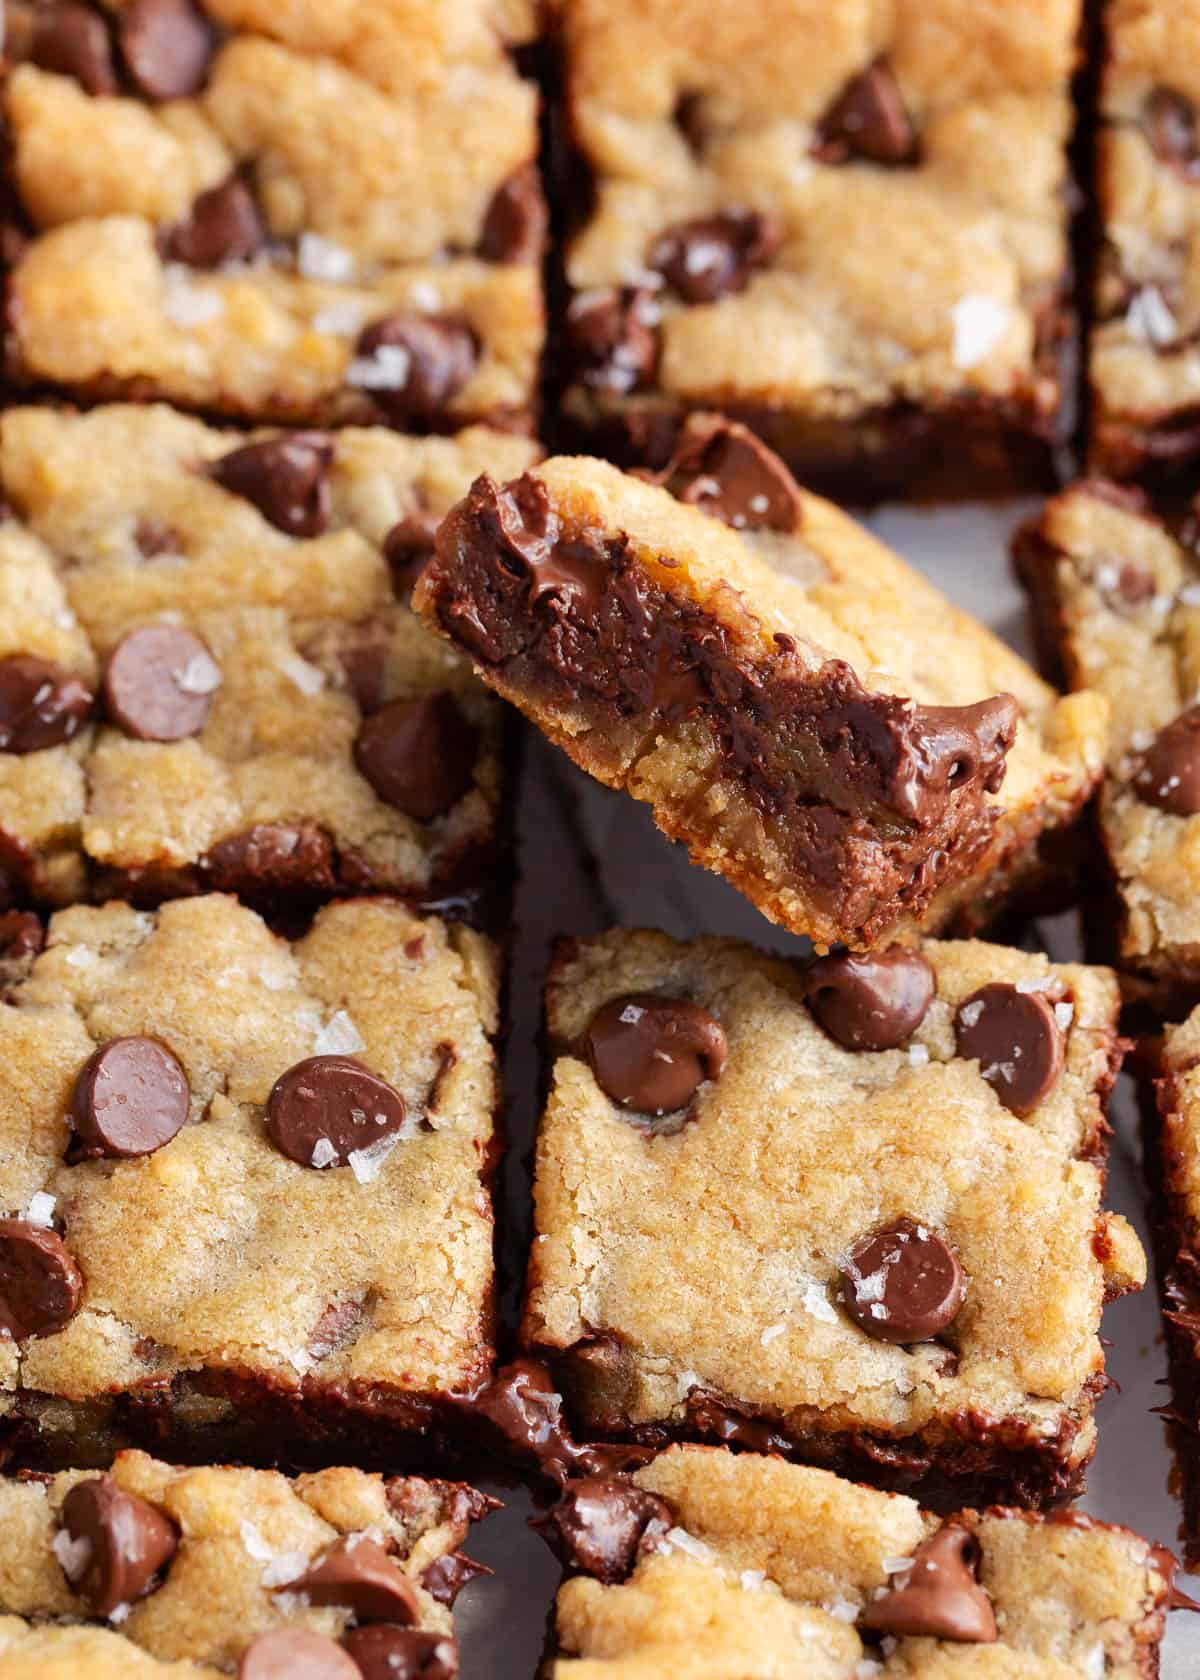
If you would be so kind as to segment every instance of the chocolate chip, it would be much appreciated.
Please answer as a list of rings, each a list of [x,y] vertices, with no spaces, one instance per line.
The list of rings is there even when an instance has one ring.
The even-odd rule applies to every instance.
[[[378,364],[381,376],[366,387],[380,409],[395,423],[432,425],[445,418],[449,404],[471,377],[478,359],[479,345],[471,328],[457,316],[399,312],[368,324],[358,336],[356,358]]]
[[[1200,704],[1189,707],[1163,728],[1143,755],[1131,785],[1142,802],[1176,815],[1187,816],[1200,812]]]
[[[588,1477],[568,1482],[559,1503],[543,1518],[534,1523],[564,1563],[609,1585],[625,1580],[632,1570],[649,1529],[665,1532],[675,1523],[670,1509],[660,1497],[636,1486],[633,1482],[617,1477]]]
[[[63,1528],[73,1542],[88,1542],[87,1561],[79,1575],[70,1577],[73,1588],[89,1600],[97,1616],[108,1617],[120,1606],[128,1606],[154,1589],[154,1576],[170,1562],[178,1546],[178,1536],[173,1523],[145,1499],[122,1490],[112,1476],[106,1474],[76,1483],[65,1496],[61,1512]]]
[[[389,627],[375,619],[348,627],[337,647],[337,659],[342,671],[346,686],[363,713],[369,713],[378,709],[384,702],[392,637]]]
[[[69,0],[36,10],[29,54],[31,62],[44,71],[71,77],[90,95],[112,95],[118,91],[108,27],[103,17],[86,5]]]
[[[345,1649],[353,1659],[363,1680],[456,1680],[459,1671],[457,1646],[453,1637],[428,1630],[385,1626],[354,1628],[343,1637]]]
[[[20,1342],[32,1336],[52,1334],[64,1328],[79,1308],[83,1287],[81,1272],[60,1237],[50,1230],[15,1218],[0,1220],[0,1334]]]
[[[502,1444],[523,1459],[532,1459],[544,1475],[562,1484],[569,1476],[609,1475],[637,1467],[653,1457],[653,1450],[635,1446],[582,1445],[573,1439],[563,1419],[563,1401],[544,1362],[522,1357],[501,1368],[487,1385],[461,1403],[473,1423],[483,1420],[490,1425]]]
[[[180,625],[156,624],[131,631],[116,645],[105,670],[103,688],[109,719],[133,738],[163,742],[180,740],[199,734],[207,719],[214,693],[221,683],[220,670],[203,641]]]
[[[305,1593],[312,1605],[344,1607],[362,1621],[387,1621],[407,1625],[418,1620],[418,1601],[413,1585],[383,1547],[365,1535],[349,1535],[332,1542],[298,1577],[275,1586],[273,1591]]]
[[[702,1081],[719,1079],[727,1059],[727,1040],[722,1026],[706,1009],[688,1000],[638,993],[612,999],[594,1014],[587,1035],[588,1055],[598,1083],[608,1096],[620,1105],[653,1114],[673,1112],[688,1105]]]
[[[657,305],[649,288],[625,288],[582,291],[573,298],[567,310],[567,333],[573,357],[586,387],[623,394],[652,384],[660,350],[655,326]]]
[[[153,559],[165,554],[177,555],[183,552],[181,540],[178,532],[171,526],[153,518],[138,518],[133,529],[134,540],[142,557],[146,559]]]
[[[321,535],[327,528],[331,507],[328,474],[335,450],[332,438],[320,432],[294,432],[240,447],[208,465],[208,475],[226,490],[252,503],[273,526],[291,536],[307,538]]]
[[[918,951],[897,947],[871,954],[847,953],[827,956],[816,961],[804,976],[807,1004],[823,1030],[841,1047],[854,1051],[883,1051],[904,1045],[924,1019],[937,988],[933,968]]]
[[[301,1165],[319,1168],[344,1166],[351,1156],[402,1130],[407,1111],[402,1095],[356,1060],[346,1056],[324,1055],[304,1059],[282,1074],[273,1087],[267,1103],[267,1131],[280,1152]]]
[[[1015,740],[1021,712],[1013,695],[1004,694],[966,706],[917,706],[913,707],[914,749],[896,778],[899,802],[916,816],[930,796],[941,797],[977,782],[988,792],[996,793],[1004,780],[1007,755]]]
[[[279,1628],[256,1637],[242,1654],[238,1669],[238,1680],[363,1680],[363,1672],[350,1654],[328,1637],[302,1628]]]
[[[166,256],[196,269],[213,269],[226,262],[245,261],[254,256],[264,243],[265,230],[253,196],[245,182],[235,174],[216,186],[200,194],[192,204],[188,217],[169,230],[164,240]]]
[[[685,424],[672,461],[656,478],[677,498],[738,529],[769,530],[791,534],[801,527],[803,512],[800,490],[784,462],[743,425],[717,417],[694,416]]]
[[[327,890],[336,884],[333,847],[327,835],[312,826],[275,823],[259,824],[219,842],[206,855],[203,863],[215,890],[235,892],[297,888]]]
[[[780,246],[781,234],[776,222],[757,211],[740,207],[727,209],[667,228],[652,245],[647,258],[648,267],[662,274],[669,285],[687,304],[707,304],[744,291],[754,271],[768,265]]]
[[[491,1568],[455,1550],[436,1559],[422,1572],[420,1579],[422,1587],[438,1602],[448,1607],[452,1607],[463,1588],[473,1579],[495,1574]]]
[[[415,699],[392,701],[363,719],[354,742],[354,763],[381,800],[418,821],[428,822],[450,810],[471,787],[479,736],[448,692],[441,691]]]
[[[530,162],[520,168],[496,190],[485,214],[479,252],[488,260],[503,263],[533,263],[540,260],[546,239],[547,219],[539,172],[535,163]]]
[[[45,930],[37,914],[31,911],[9,910],[0,913],[0,962],[13,963],[24,963],[40,954],[45,944]]]
[[[110,1040],[91,1055],[77,1079],[72,1097],[72,1118],[76,1134],[83,1144],[83,1153],[88,1156],[135,1157],[149,1154],[169,1143],[187,1121],[190,1091],[184,1069],[170,1050],[150,1037],[127,1037]]]
[[[928,1637],[958,1642],[991,1643],[999,1638],[992,1603],[976,1579],[979,1551],[978,1542],[968,1528],[952,1519],[918,1547],[906,1569],[894,1576],[887,1591],[867,1605],[860,1620],[863,1626],[881,1634],[897,1637]]]
[[[25,754],[58,746],[72,739],[92,710],[94,695],[87,685],[78,675],[47,659],[32,654],[16,654],[0,659],[0,752]]]
[[[896,167],[917,161],[916,135],[892,72],[885,59],[878,59],[866,70],[850,81],[818,123],[814,152],[825,162],[842,162],[852,158]]]
[[[433,554],[436,533],[441,521],[438,515],[424,509],[416,509],[399,519],[384,539],[383,556],[391,575],[393,594],[400,600],[407,601],[420,570]]]
[[[134,0],[120,14],[118,25],[119,41],[126,67],[141,93],[151,100],[167,100],[185,97],[198,91],[205,82],[217,42],[211,25],[194,0]]]
[[[1017,1116],[1027,1116],[1045,1097],[1060,1077],[1064,1059],[1064,1036],[1051,1001],[1043,992],[1023,992],[1013,984],[996,982],[980,988],[960,1004],[954,1019],[958,1054],[965,1059],[978,1059],[982,1077],[991,1085],[1002,1104]]]
[[[878,1340],[904,1344],[932,1340],[949,1326],[963,1303],[965,1284],[961,1266],[947,1243],[928,1227],[906,1217],[889,1226],[858,1239],[841,1268],[843,1305],[859,1327]]]
[[[1152,90],[1146,99],[1143,111],[1143,125],[1150,147],[1160,161],[1190,174],[1200,157],[1197,141],[1195,105],[1186,96],[1170,88],[1159,86]]]

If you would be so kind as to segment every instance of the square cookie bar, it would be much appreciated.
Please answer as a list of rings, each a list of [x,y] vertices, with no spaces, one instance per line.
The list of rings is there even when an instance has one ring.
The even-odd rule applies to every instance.
[[[484,1569],[456,1550],[471,1525],[495,1503],[464,1484],[372,1475],[340,1466],[290,1479],[273,1471],[209,1467],[177,1468],[128,1450],[102,1475],[71,1470],[52,1476],[0,1480],[0,1671],[10,1680],[200,1680],[236,1673],[240,1680],[453,1680],[458,1667],[450,1606],[460,1585]]]
[[[1015,1509],[961,1510],[941,1522],[904,1496],[881,1494],[819,1470],[705,1447],[673,1447],[629,1480],[570,1487],[547,1524],[547,1536],[582,1573],[565,1583],[557,1597],[557,1657],[549,1680],[646,1680],[664,1673],[693,1680],[794,1675],[810,1680],[932,1680],[989,1675],[1006,1680],[1154,1680],[1175,1560],[1128,1530],[1068,1511],[1042,1517]]]
[[[502,772],[502,716],[461,659],[417,622],[407,602],[412,572],[428,552],[439,516],[481,470],[518,470],[535,456],[528,441],[477,427],[452,438],[407,439],[382,428],[253,435],[223,433],[162,406],[117,405],[77,415],[41,408],[9,410],[0,426],[0,724],[0,868],[11,896],[63,903],[88,885],[147,899],[209,887],[253,893],[385,890],[428,897],[501,878],[497,849]]]
[[[152,915],[119,903],[66,910],[51,918],[46,944],[0,1003],[0,1441],[31,1463],[104,1464],[118,1445],[162,1443],[173,1453],[286,1462],[348,1436],[358,1457],[397,1453],[409,1438],[436,1433],[491,1373],[493,1272],[489,1183],[495,1155],[497,959],[483,936],[376,897],[325,906],[302,938],[289,943],[233,898],[216,895],[173,901]]]
[[[1105,1099],[1121,1056],[1112,974],[982,943],[950,942],[820,959],[806,970],[729,941],[676,942],[656,932],[614,932],[558,950],[546,989],[552,1084],[537,1146],[536,1214],[523,1333],[527,1346],[548,1359],[584,1437],[709,1439],[784,1454],[944,1501],[1053,1502],[1078,1490],[1095,1445],[1094,1400],[1106,1383],[1098,1329],[1104,1300],[1142,1283],[1145,1259],[1127,1222],[1102,1210]]]
[[[5,361],[10,381],[90,399],[159,397],[204,412],[289,424],[384,423],[406,430],[449,431],[476,420],[531,429],[544,330],[540,272],[545,216],[537,165],[537,92],[516,70],[510,51],[534,35],[535,0],[167,0],[9,0],[1,98],[6,139],[8,268]]]
[[[1090,344],[1090,466],[1111,476],[1171,478],[1200,459],[1200,139],[1197,134],[1197,108],[1200,104],[1200,0],[1109,0],[1103,10],[1105,45],[1097,151],[1097,184],[1099,232],[1094,324]]]
[[[1179,1015],[1200,997],[1200,711],[1195,703],[1200,689],[1200,525],[1193,514],[1158,513],[1139,490],[1086,480],[1064,491],[1016,535],[1013,551],[1017,568],[1030,591],[1045,663],[1064,672],[1068,684],[1104,694],[1111,704],[1109,768],[1098,798],[1098,824],[1116,907],[1110,909],[1102,888],[1092,918],[1098,953],[1127,971],[1130,996]]]
[[[781,460],[736,422],[693,416],[672,463],[654,484],[591,458],[554,458],[504,488],[483,477],[440,528],[437,553],[414,591],[415,607],[471,655],[481,675],[594,777],[651,804],[657,826],[745,893],[765,915],[818,944],[864,946],[966,916],[973,929],[1014,890],[1030,890],[1099,776],[1105,738],[1103,701],[1088,695],[1062,700],[992,634],[959,611],[893,553],[830,504],[798,489]]]
[[[1069,86],[1081,13],[1080,0],[1015,0],[979,7],[946,0],[887,6],[828,0],[562,0],[568,119],[582,171],[594,189],[566,250],[565,406],[584,438],[598,433],[603,452],[660,465],[684,413],[717,407],[751,423],[812,487],[851,500],[926,493],[980,493],[1031,478],[1046,481],[1063,425],[1062,351],[1071,334],[1066,147],[1072,123]]]
[[[1154,1198],[1152,1222],[1158,1282],[1163,1306],[1172,1396],[1165,1415],[1180,1474],[1185,1555],[1190,1567],[1200,1566],[1200,1013],[1198,1009],[1185,1022],[1168,1030],[1157,1047],[1155,1101],[1146,1103],[1146,1173]]]

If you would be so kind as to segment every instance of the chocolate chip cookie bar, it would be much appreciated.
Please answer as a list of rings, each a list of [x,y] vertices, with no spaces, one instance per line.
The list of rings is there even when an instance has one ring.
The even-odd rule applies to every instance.
[[[1063,347],[1070,334],[1066,147],[1072,123],[1069,87],[1081,10],[1079,0],[1016,1],[979,11],[951,0],[876,9],[848,0],[567,0],[562,7],[568,117],[581,170],[593,190],[566,249],[565,407],[584,437],[600,435],[604,452],[661,465],[683,414],[718,407],[753,425],[811,486],[849,500],[945,491],[969,494],[1048,474],[1064,411]]]
[[[496,1503],[462,1483],[373,1475],[340,1466],[290,1479],[273,1471],[209,1467],[175,1468],[137,1451],[126,1451],[102,1474],[72,1470],[55,1475],[0,1480],[0,1668],[8,1680],[161,1676],[181,1680],[236,1673],[240,1680],[455,1680],[457,1653],[450,1608],[459,1589],[474,1575],[489,1572],[458,1550],[470,1527]]]
[[[824,957],[805,969],[724,940],[680,944],[658,933],[616,931],[557,951],[546,992],[552,1082],[537,1147],[536,1214],[523,1333],[528,1348],[549,1360],[582,1439],[702,1439],[787,1455],[892,1487],[916,1486],[937,1501],[1049,1504],[1078,1490],[1095,1445],[1094,1402],[1106,1383],[1098,1329],[1104,1300],[1142,1284],[1145,1258],[1124,1218],[1103,1211],[1104,1102],[1124,1048],[1114,1032],[1119,992],[1111,973],[973,941]]]
[[[1200,1010],[1169,1030],[1156,1047],[1156,1103],[1146,1103],[1146,1172],[1154,1200],[1151,1223],[1164,1316],[1172,1394],[1170,1407],[1164,1409],[1179,1471],[1184,1514],[1183,1533],[1186,1559],[1193,1568],[1200,1564],[1200,1070],[1200,1014]]]
[[[1106,60],[1103,68],[1096,182],[1101,239],[1090,350],[1091,424],[1089,455],[1092,469],[1116,477],[1174,478],[1200,458],[1200,146],[1197,135],[1197,106],[1200,102],[1200,4],[1195,0],[1110,0],[1104,9]]]
[[[1023,1680],[1073,1680],[1102,1675],[1115,1680],[1153,1680],[1169,1602],[1175,1559],[1130,1531],[1069,1511],[1041,1517],[1016,1509],[960,1510],[941,1521],[904,1496],[888,1496],[814,1469],[703,1447],[673,1447],[630,1479],[571,1486],[547,1524],[547,1535],[579,1573],[562,1586],[557,1599],[557,1656],[549,1680],[643,1680],[663,1674],[693,1677],[801,1675],[817,1680],[930,1680],[984,1674]]]
[[[1030,591],[1045,662],[1061,669],[1070,684],[1107,695],[1111,710],[1109,769],[1098,798],[1098,823],[1116,908],[1100,902],[1094,919],[1099,950],[1127,971],[1129,996],[1179,1016],[1200,997],[1200,708],[1195,704],[1200,680],[1200,527],[1192,513],[1158,512],[1139,490],[1086,480],[1056,496],[1016,537],[1013,556]]]
[[[537,90],[517,73],[511,52],[535,34],[534,0],[432,0],[398,7],[386,0],[280,6],[268,0],[9,0],[1,97],[7,146],[5,363],[10,381],[92,399],[160,397],[198,411],[287,424],[381,423],[412,431],[449,431],[476,420],[530,429],[544,332],[540,272],[545,216],[537,165]]]
[[[408,439],[382,428],[252,435],[225,433],[161,406],[111,405],[80,416],[43,408],[8,410],[0,426],[0,751],[0,869],[11,897],[63,903],[92,888],[147,899],[210,887],[262,895],[379,889],[428,896],[502,878],[497,852],[503,737],[501,711],[473,678],[467,661],[425,630],[408,606],[412,575],[429,551],[439,516],[481,470],[516,471],[535,457],[528,441],[478,427],[451,438]]]
[[[25,957],[0,1006],[0,1443],[37,1465],[105,1465],[116,1447],[152,1443],[190,1457],[291,1461],[351,1438],[356,1456],[396,1454],[421,1436],[436,1437],[492,1372],[492,1221],[488,1187],[495,1156],[497,958],[483,935],[374,897],[323,907],[304,936],[290,943],[230,896],[173,900],[153,915],[119,903],[63,910],[50,920],[44,951]]]
[[[483,476],[440,528],[437,551],[413,595],[417,609],[471,655],[480,674],[594,777],[651,804],[659,828],[687,844],[693,859],[724,875],[772,919],[818,943],[866,946],[965,917],[973,928],[1014,892],[1031,890],[1100,774],[1105,735],[1103,702],[1092,695],[1061,699],[997,638],[960,612],[896,556],[828,503],[799,490],[781,460],[736,422],[693,416],[671,464],[654,484],[596,460],[556,457],[504,487]]]

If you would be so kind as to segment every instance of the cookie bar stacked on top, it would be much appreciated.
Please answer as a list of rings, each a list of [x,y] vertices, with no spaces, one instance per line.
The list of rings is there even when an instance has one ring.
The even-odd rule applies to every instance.
[[[555,1680],[647,1680],[662,1673],[702,1680],[738,1675],[803,1675],[814,1680],[939,1680],[943,1676],[1011,1676],[1016,1680],[1068,1680],[1100,1674],[1118,1680],[1153,1680],[1171,1588],[1172,1560],[1131,1532],[1071,1513],[1038,1516],[1016,1509],[960,1510],[941,1522],[904,1496],[890,1496],[842,1481],[827,1472],[700,1447],[673,1447],[627,1482],[592,1482],[569,1490],[547,1523],[547,1536],[577,1573],[557,1595]]]
[[[9,1680],[171,1676],[195,1680],[236,1671],[240,1680],[405,1680],[454,1680],[457,1654],[449,1608],[459,1586],[481,1568],[457,1549],[469,1526],[494,1503],[463,1484],[373,1475],[340,1466],[289,1480],[276,1472],[229,1468],[177,1469],[130,1450],[101,1475],[72,1471],[45,1478],[0,1480],[0,1668]]]
[[[413,574],[428,552],[439,517],[479,471],[517,471],[536,455],[529,441],[475,427],[450,438],[406,438],[381,428],[243,435],[216,430],[162,406],[116,405],[76,416],[46,408],[10,409],[0,421],[0,583],[8,609],[0,615],[0,869],[10,894],[57,903],[105,889],[151,897],[212,887],[260,893],[387,890],[423,897],[500,883],[503,718],[462,659],[421,626],[407,604]]]
[[[510,51],[534,34],[533,0],[424,0],[418,5],[359,0],[280,6],[265,0],[18,0],[8,5],[3,86],[8,266],[5,366],[13,383],[57,389],[73,398],[158,397],[204,412],[286,424],[387,423],[408,430],[451,430],[478,419],[531,428],[544,329],[540,271],[545,222],[537,165],[537,90],[516,71]]]
[[[822,958],[807,971],[732,943],[617,931],[559,950],[547,984],[547,1034],[554,1060],[536,1160],[535,1219],[523,1337],[556,1371],[572,1416],[585,1433],[657,1444],[671,1438],[714,1440],[793,1456],[889,1486],[919,1486],[942,1501],[1048,1504],[1077,1492],[1095,1445],[1094,1402],[1106,1383],[1098,1330],[1104,1300],[1142,1283],[1145,1259],[1124,1218],[1103,1212],[1104,1103],[1121,1057],[1112,974],[982,943],[927,941],[918,948]]]
[[[1195,0],[1110,0],[1103,12],[1105,60],[1102,71],[1095,189],[1100,240],[1089,366],[1092,409],[1088,461],[1093,470],[1118,478],[1173,479],[1187,489],[1200,455],[1200,347],[1200,141],[1196,114],[1200,101],[1200,4]]]
[[[1010,896],[1032,890],[1100,776],[1105,740],[1105,706],[1097,695],[1058,696],[1011,650],[832,505],[798,488],[784,464],[745,428],[713,415],[691,419],[672,462],[652,484],[598,460],[555,457],[504,487],[484,476],[446,520],[413,599],[418,611],[471,656],[479,673],[592,775],[651,804],[658,826],[739,887],[766,915],[824,947],[840,942],[860,948],[960,920],[977,927]]]
[[[150,1442],[195,1457],[290,1463],[341,1451],[393,1467],[414,1444],[442,1437],[492,1371],[494,1328],[491,1181],[495,1160],[497,955],[483,935],[374,897],[325,906],[303,936],[290,943],[230,896],[178,899],[149,914],[119,903],[58,912],[40,954],[32,937],[9,960],[0,1015],[0,1443],[28,1464],[103,1467],[118,1446]]]
[[[1065,434],[1062,352],[1071,327],[1066,148],[1073,121],[1070,85],[1082,9],[1077,0],[978,6],[947,0],[877,7],[854,0],[762,0],[751,6],[705,0],[568,0],[562,5],[567,117],[589,183],[567,205],[576,222],[563,257],[571,294],[565,320],[566,412],[585,437],[656,465],[666,458],[682,415],[717,407],[752,424],[812,486],[857,500],[936,484],[969,494],[1034,475],[1048,481],[1054,446]]]
[[[1098,798],[1099,849],[1115,908],[1101,897],[1092,918],[1100,949],[1125,969],[1129,996],[1177,1017],[1200,998],[1200,911],[1197,907],[1197,846],[1200,841],[1200,710],[1196,703],[1200,666],[1200,582],[1194,514],[1185,508],[1157,507],[1139,490],[1083,480],[1058,495],[1016,535],[1015,564],[1031,590],[1045,661],[1062,671],[1071,685],[1103,693],[1111,704],[1109,768]]]

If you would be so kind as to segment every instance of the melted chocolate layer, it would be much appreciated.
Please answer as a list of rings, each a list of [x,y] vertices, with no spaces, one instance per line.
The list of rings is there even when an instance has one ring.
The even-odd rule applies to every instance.
[[[795,881],[839,927],[872,935],[906,911],[919,915],[939,888],[968,874],[992,839],[996,815],[984,796],[1000,787],[1017,723],[1016,703],[1004,694],[964,708],[929,707],[865,689],[849,664],[835,658],[812,670],[786,635],[765,652],[748,611],[745,641],[696,603],[661,589],[636,562],[629,540],[595,531],[564,532],[538,478],[529,475],[502,490],[485,477],[447,521],[424,579],[442,626],[483,664],[495,667],[502,687],[552,711],[585,712],[590,728],[587,750],[617,780],[642,741],[685,720],[700,720],[710,732],[721,778],[734,780],[787,851]]]

